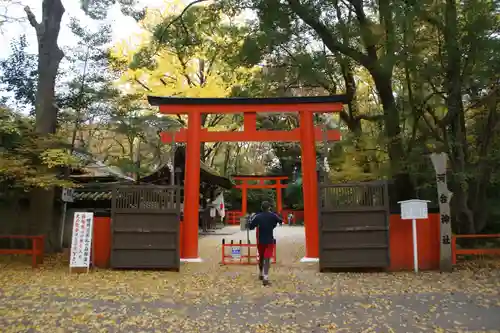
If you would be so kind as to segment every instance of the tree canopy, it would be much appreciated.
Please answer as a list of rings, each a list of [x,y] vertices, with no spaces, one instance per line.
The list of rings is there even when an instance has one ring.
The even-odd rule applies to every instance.
[[[145,101],[147,95],[194,97],[227,97],[304,96],[346,94],[350,101],[337,115],[316,115],[315,123],[342,131],[342,142],[317,143],[317,162],[323,166],[326,162],[330,181],[336,182],[387,179],[395,181],[395,197],[400,200],[417,197],[437,202],[434,173],[428,155],[445,151],[448,157],[454,231],[468,233],[498,229],[498,208],[499,123],[500,21],[498,0],[378,2],[358,0],[224,0],[166,4],[158,10],[139,8],[135,1],[123,0],[96,1],[82,0],[82,9],[99,27],[93,30],[73,18],[69,26],[77,42],[70,48],[59,47],[57,40],[64,9],[60,0],[43,0],[42,20],[37,21],[29,8],[25,11],[38,41],[38,54],[28,54],[25,36],[17,36],[11,43],[11,54],[0,62],[0,84],[16,101],[1,109],[6,122],[1,127],[3,163],[0,172],[7,185],[15,178],[19,187],[58,185],[64,179],[56,176],[72,163],[68,157],[72,149],[86,149],[110,165],[118,166],[131,176],[138,177],[169,161],[172,145],[160,143],[158,132],[186,127],[186,119],[181,116],[160,116]],[[222,174],[283,174],[299,182],[284,200],[288,207],[301,207],[300,180],[301,165],[300,146],[296,143],[219,143],[202,143],[201,160]],[[112,28],[104,22],[110,8],[116,5],[142,27],[141,34],[119,41],[111,41]],[[203,115],[202,125],[211,130],[239,130],[243,127],[242,115]],[[258,116],[258,128],[290,130],[299,126],[297,115],[289,114]],[[66,141],[70,148],[66,151],[54,150],[53,141]],[[236,191],[227,199],[237,205],[239,200]],[[41,142],[52,142],[40,148],[31,138]],[[255,192],[255,200],[271,193]]]

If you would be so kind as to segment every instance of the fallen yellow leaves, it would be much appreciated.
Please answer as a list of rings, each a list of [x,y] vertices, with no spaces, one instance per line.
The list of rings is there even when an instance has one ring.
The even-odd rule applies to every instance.
[[[34,270],[21,258],[0,257],[0,326],[3,332],[204,332],[251,332],[355,332],[407,332],[418,327],[417,332],[460,332],[486,331],[500,327],[500,271],[494,266],[474,267],[469,264],[453,273],[424,272],[417,275],[410,273],[353,273],[319,274],[315,264],[302,265],[298,262],[303,253],[303,239],[288,237],[279,240],[279,263],[272,266],[271,277],[274,283],[270,288],[263,287],[257,279],[257,267],[219,266],[218,239],[210,237],[200,239],[200,251],[203,255],[204,263],[184,264],[180,272],[95,270],[88,274],[68,274],[67,263],[62,256],[50,257],[39,270]]]

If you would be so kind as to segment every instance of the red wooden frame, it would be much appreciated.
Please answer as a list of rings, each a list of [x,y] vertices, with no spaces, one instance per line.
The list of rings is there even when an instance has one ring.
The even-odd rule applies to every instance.
[[[304,210],[282,209],[281,214],[281,215],[283,219],[283,224],[292,224],[290,225],[296,224],[297,220],[300,219],[302,220],[304,215]],[[230,225],[238,225],[240,224],[240,220],[239,220],[242,215],[242,211],[238,211],[230,210],[231,211],[226,211],[226,223]],[[288,218],[289,214],[292,214],[292,220],[288,222]]]
[[[247,195],[249,189],[276,189],[276,210],[278,214],[281,214],[282,208],[282,190],[288,186],[285,184],[280,183],[289,178],[286,176],[250,176],[236,175],[232,177],[238,184],[234,187],[241,189],[242,193],[241,215],[245,215],[247,212]],[[265,181],[274,181],[274,184],[265,184]],[[258,184],[251,184],[252,181],[258,181]]]
[[[452,263],[455,264],[457,263],[457,256],[460,255],[500,255],[500,248],[482,248],[466,249],[462,248],[457,250],[456,243],[457,238],[476,238],[474,239],[481,238],[500,238],[500,234],[469,234],[467,235],[452,235]]]
[[[28,239],[32,241],[32,249],[0,249],[0,254],[24,254],[31,255],[32,259],[32,268],[36,268],[39,263],[43,263],[44,251],[44,245],[45,235],[0,235],[0,239]]]
[[[314,126],[313,113],[339,112],[348,101],[346,95],[336,95],[332,96],[270,98],[177,98],[148,96],[151,105],[158,106],[162,114],[188,114],[188,126],[186,130],[182,130],[177,133],[162,133],[163,141],[170,143],[173,134],[176,142],[185,142],[187,146],[184,188],[184,217],[182,231],[182,247],[181,251],[183,258],[189,261],[198,260],[198,215],[200,171],[200,142],[240,141],[244,142],[277,141],[300,141],[302,153],[302,162],[306,251],[306,258],[319,258],[318,211],[318,189],[316,169],[316,155],[315,142],[321,139],[320,129]],[[290,131],[262,131],[256,129],[256,123],[257,113],[273,113],[299,112],[300,128]],[[244,130],[237,132],[232,131],[212,132],[201,128],[201,115],[206,113],[219,114],[225,114],[244,113]],[[338,130],[329,130],[326,137],[330,140],[339,140],[341,136]]]
[[[240,224],[240,218],[242,215],[241,211],[228,211],[224,212],[226,213],[225,219],[226,223],[232,225],[236,225]]]
[[[221,265],[257,265],[259,261],[259,257],[257,249],[258,245],[256,244],[240,243],[236,243],[232,244],[222,243],[221,246]],[[245,248],[248,250],[246,255],[242,253],[245,252],[240,250],[240,256],[238,260],[235,260],[232,256],[227,254],[227,249],[234,247],[240,247],[240,249]],[[276,256],[276,244],[273,247],[273,254],[271,258],[271,263],[276,264],[277,261]],[[250,249],[253,248],[257,251],[255,255],[250,255]]]

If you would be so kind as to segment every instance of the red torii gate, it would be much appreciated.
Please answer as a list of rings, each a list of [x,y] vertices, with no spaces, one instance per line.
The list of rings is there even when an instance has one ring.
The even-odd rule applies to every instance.
[[[282,184],[282,181],[289,179],[287,176],[272,176],[250,175],[235,175],[231,177],[236,181],[240,183],[235,187],[241,189],[242,193],[242,197],[241,214],[244,216],[247,212],[247,195],[249,189],[276,189],[276,210],[279,215],[282,211],[282,190],[288,186],[286,184]],[[265,184],[265,181],[274,181],[274,184]],[[256,184],[252,184],[249,182],[257,180],[259,182]]]
[[[228,141],[233,142],[260,142],[271,141],[294,142],[301,141],[304,203],[304,212],[306,247],[306,256],[304,261],[317,260],[319,256],[318,225],[319,216],[318,211],[318,189],[316,169],[316,156],[315,141],[328,140],[340,140],[340,132],[336,130],[330,130],[323,134],[320,127],[314,127],[313,113],[339,112],[348,100],[345,95],[336,95],[332,96],[296,97],[264,98],[183,98],[148,96],[149,103],[154,106],[159,106],[160,112],[164,114],[188,114],[188,127],[176,133],[162,132],[162,139],[164,143],[170,143],[174,134],[176,142],[187,142],[186,169],[184,187],[184,218],[182,232],[183,257],[181,261],[194,262],[201,261],[198,252],[198,219],[199,197],[200,167],[200,143]],[[289,131],[256,130],[256,113],[285,113],[287,112],[299,112],[300,128]],[[201,116],[203,114],[229,114],[244,113],[244,131],[210,131],[201,128]]]

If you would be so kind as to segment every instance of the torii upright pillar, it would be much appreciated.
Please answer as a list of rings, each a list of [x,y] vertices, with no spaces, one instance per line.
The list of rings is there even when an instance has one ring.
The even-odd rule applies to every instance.
[[[198,111],[193,111],[188,113],[188,121],[187,150],[185,162],[185,166],[186,174],[184,184],[184,216],[182,238],[183,250],[182,252],[184,257],[182,260],[188,262],[198,262],[202,260],[198,255],[198,238],[199,216],[199,205],[200,197],[199,193],[200,179],[200,137],[201,115]]]
[[[318,202],[318,190],[316,166],[316,154],[313,115],[311,112],[300,112],[299,116],[301,135],[300,141],[302,154],[301,160],[302,168],[303,190],[305,231],[306,237],[306,256],[300,260],[303,262],[314,262],[319,260],[319,225]]]

